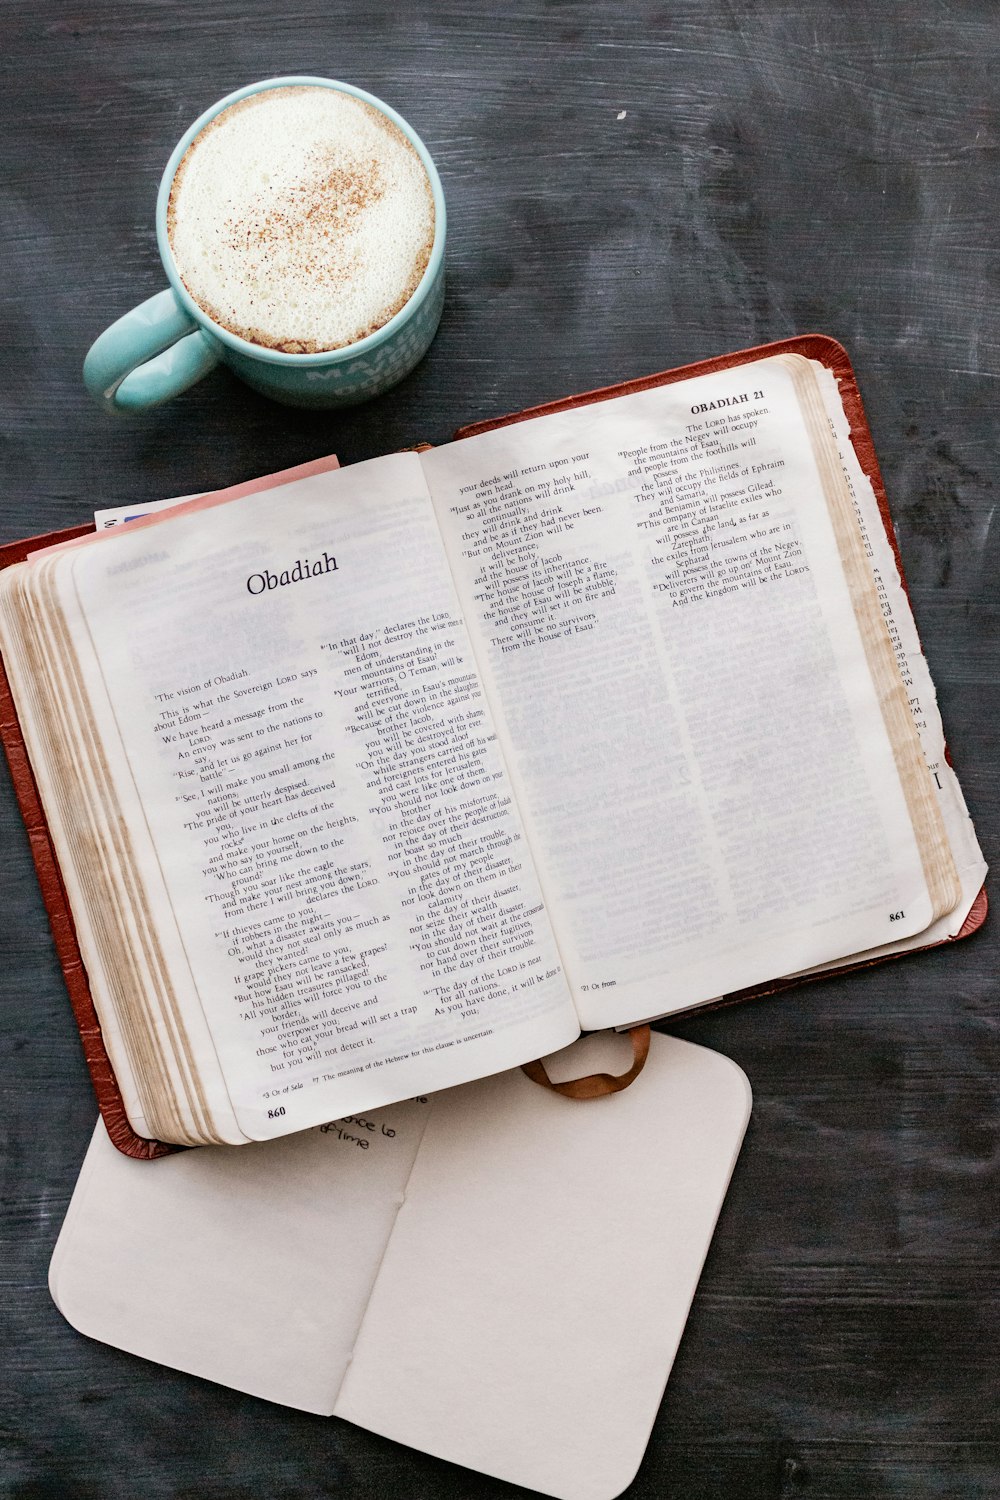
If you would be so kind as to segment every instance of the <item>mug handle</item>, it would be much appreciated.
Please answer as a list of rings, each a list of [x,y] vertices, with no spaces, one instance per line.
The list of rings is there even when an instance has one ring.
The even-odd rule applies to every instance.
[[[179,394],[208,374],[221,360],[193,318],[182,307],[169,287],[132,309],[105,330],[91,346],[84,363],[84,381],[90,393],[109,411],[131,411],[158,405]]]

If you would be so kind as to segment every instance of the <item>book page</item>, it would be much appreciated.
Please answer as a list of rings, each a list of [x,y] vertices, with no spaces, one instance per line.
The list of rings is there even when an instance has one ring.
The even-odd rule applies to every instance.
[[[120,745],[119,779],[131,777],[240,1128],[256,1140],[514,1065],[573,1038],[578,1028],[416,458],[400,455],[300,482],[277,499],[264,493],[135,528],[57,559],[80,603],[107,695],[102,740]]]
[[[535,1087],[520,1073],[505,1074],[437,1097],[334,1411],[382,1435],[563,1500],[610,1500],[629,1483],[639,1465],[685,1323],[750,1112],[750,1087],[740,1069],[723,1056],[675,1039],[653,1035],[646,1068],[632,1088],[586,1105]],[[570,1048],[569,1076],[607,1068],[620,1072],[622,1039],[602,1035]]]
[[[787,368],[767,360],[499,429],[423,455],[423,462],[510,766],[584,1027],[628,1023],[923,930],[935,913],[844,576],[809,433]]]
[[[114,1148],[99,1121],[52,1260],[49,1289],[65,1318],[81,1332],[134,1354],[259,1397],[323,1415],[331,1413],[432,1105],[419,1099],[273,1141],[240,1148],[204,1147],[152,1162],[129,1160]]]
[[[180,1142],[243,1141],[218,1071],[196,1064],[214,1056],[211,1040],[184,990],[185,959],[174,931],[151,929],[149,909],[163,904],[160,871],[140,835],[144,817],[128,775],[112,788],[92,750],[87,705],[106,698],[99,672],[87,670],[76,650],[88,635],[75,596],[64,591],[57,607],[52,591],[53,558],[68,548],[99,543],[99,532],[29,554],[30,569],[14,568],[0,580],[0,623],[7,668],[70,905],[77,915],[76,930],[88,981],[100,1014],[102,1039],[113,1067],[129,1122],[139,1136]],[[162,505],[199,509],[266,489],[289,485],[339,466],[334,455],[219,491]],[[115,913],[119,921],[107,921],[107,911],[92,911],[88,895],[103,889],[102,904]],[[19,629],[19,598],[27,614],[37,605],[34,630]],[[134,900],[137,875],[146,900]],[[75,745],[73,754],[59,754],[59,745]],[[155,1005],[142,1005],[148,992],[156,996]],[[152,1076],[163,1085],[150,1089]],[[132,858],[121,857],[126,843]]]
[[[214,1054],[211,1040],[182,982],[188,968],[175,931],[152,927],[150,911],[164,903],[160,870],[142,838],[143,814],[128,774],[112,786],[90,731],[94,704],[104,702],[104,718],[110,717],[101,676],[78,650],[88,635],[75,595],[63,590],[57,601],[53,587],[58,569],[52,560],[65,550],[106,540],[97,515],[98,532],[28,554],[29,569],[14,567],[0,579],[0,634],[4,639],[5,662],[71,908],[87,977],[100,1017],[101,1031],[130,1124],[139,1136],[186,1143],[244,1141],[218,1070],[204,1065]],[[339,467],[335,455],[221,490],[162,505],[193,510],[299,481]],[[151,523],[133,515],[147,507],[125,507],[132,526]],[[135,900],[137,879],[145,899]],[[60,753],[60,746],[75,746],[71,754]]]
[[[820,368],[817,373],[843,472],[860,527],[880,604],[908,697],[909,707],[923,747],[931,785],[935,790],[958,870],[963,895],[957,905],[923,932],[907,940],[884,945],[877,952],[890,953],[945,940],[958,934],[986,877],[987,869],[959,782],[947,758],[944,733],[935,690],[888,536],[882,523],[872,484],[862,469],[850,438],[850,430],[832,371]]]

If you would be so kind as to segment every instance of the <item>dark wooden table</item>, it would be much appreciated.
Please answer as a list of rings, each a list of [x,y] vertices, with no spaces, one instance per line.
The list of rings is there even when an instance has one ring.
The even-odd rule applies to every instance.
[[[848,345],[861,382],[954,755],[988,858],[1000,837],[1000,522],[993,517],[1000,365],[1000,30],[995,0],[874,4],[851,0],[508,0],[502,8],[438,0],[425,4],[156,0],[5,0],[0,17],[3,302],[1,540],[79,522],[99,505],[216,487],[334,451],[347,463],[418,441],[443,441],[459,423],[800,331],[827,331]],[[989,1498],[998,1495],[998,923],[968,943],[684,1024],[677,1031],[734,1056],[755,1084],[755,1115],[649,1450],[629,1497]],[[439,164],[450,206],[449,295],[442,330],[427,360],[395,393],[345,415],[299,414],[266,403],[223,373],[145,419],[114,423],[84,397],[79,370],[88,343],[115,316],[162,285],[151,220],[159,172],[180,131],[215,98],[255,78],[301,71],[348,79],[395,104],[420,130]],[[49,1303],[45,1268],[96,1113],[12,794],[4,781],[0,1067],[0,1494],[7,1500],[274,1500],[507,1497],[523,1492],[398,1447],[345,1424],[298,1415],[141,1362],[78,1337]]]

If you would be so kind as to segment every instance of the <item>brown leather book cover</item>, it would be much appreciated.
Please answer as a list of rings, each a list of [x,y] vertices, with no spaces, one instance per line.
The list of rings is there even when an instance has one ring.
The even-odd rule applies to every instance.
[[[100,1108],[111,1141],[124,1155],[151,1160],[182,1148],[137,1136],[127,1119],[118,1082],[112,1070],[93,1003],[64,886],[7,679],[0,662],[0,733],[29,841],[52,931]],[[577,395],[503,417],[461,428],[455,438],[465,438],[497,427],[742,364],[781,353],[799,353],[831,368],[837,379],[859,461],[872,482],[882,517],[903,579],[902,568],[883,485],[855,377],[846,352],[835,340],[819,335],[807,335],[712,359],[662,373]],[[24,560],[30,552],[94,532],[92,524],[14,542],[0,548],[0,569]],[[705,1010],[781,991],[804,981],[798,977],[779,980],[716,999],[694,1009]],[[987,900],[984,889],[978,896],[954,942],[975,932],[986,918]],[[885,960],[880,958],[826,972],[844,973]]]

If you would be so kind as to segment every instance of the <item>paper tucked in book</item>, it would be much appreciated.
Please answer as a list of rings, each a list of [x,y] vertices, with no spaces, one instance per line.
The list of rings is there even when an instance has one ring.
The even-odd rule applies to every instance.
[[[0,643],[66,886],[106,1044],[137,1134],[180,1143],[259,1140],[513,1067],[596,1029],[680,1011],[783,975],[954,937],[981,887],[985,868],[945,749],[933,691],[870,484],[855,455],[835,378],[820,362],[787,353],[510,425],[425,452],[391,455],[192,513],[164,513],[5,571],[0,598]]]

